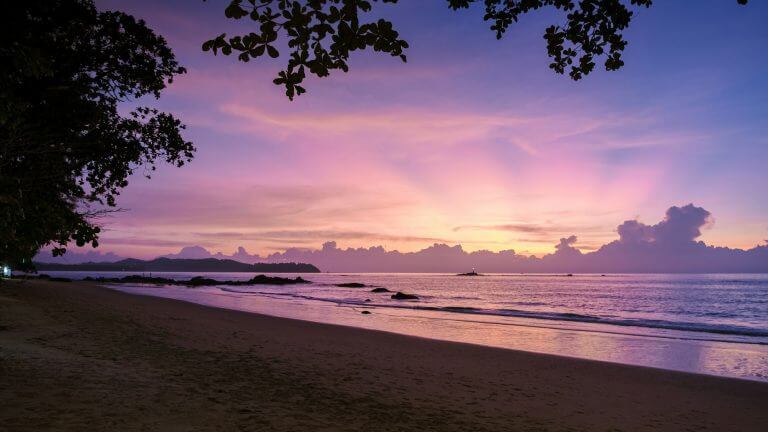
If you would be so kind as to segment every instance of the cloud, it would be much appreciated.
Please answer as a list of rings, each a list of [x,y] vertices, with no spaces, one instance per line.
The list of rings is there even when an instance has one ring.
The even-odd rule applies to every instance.
[[[178,259],[202,259],[209,258],[213,257],[213,254],[203,247],[199,246],[186,246],[181,249],[178,253],[174,254],[170,254],[161,256],[165,258]]]
[[[69,250],[63,256],[53,257],[51,251],[45,250],[38,253],[35,257],[35,261],[39,262],[69,264],[89,262],[115,262],[124,258],[110,252],[103,253],[100,251],[89,250],[85,249],[80,251],[76,250]]]
[[[286,242],[322,240],[330,238],[345,240],[378,240],[402,242],[450,242],[441,238],[417,236],[395,235],[383,233],[360,231],[330,230],[273,230],[271,231],[231,232],[199,232],[193,234],[199,237],[215,239],[223,238],[241,240],[263,240],[277,242]]]
[[[516,232],[536,235],[549,236],[577,231],[584,232],[605,232],[604,228],[596,226],[583,226],[567,225],[545,224],[523,223],[508,223],[510,224],[488,225],[462,225],[453,228],[453,232],[457,232],[465,230],[492,231],[503,231]]]
[[[491,225],[468,225],[458,226],[452,229],[455,232],[465,230],[484,230],[507,231],[530,233],[544,233],[557,232],[562,230],[562,227],[555,227],[533,224],[515,223],[517,224]]]
[[[574,235],[572,235],[566,238],[561,238],[559,244],[555,246],[555,247],[558,252],[567,250],[572,249],[574,249],[573,246],[576,242],[578,238]]]
[[[156,247],[178,247],[187,245],[188,242],[181,240],[173,240],[158,238],[129,237],[125,238],[115,237],[111,237],[101,243],[107,246],[112,245],[149,246]]]
[[[700,237],[702,228],[712,223],[711,213],[701,207],[697,207],[691,204],[680,207],[674,206],[668,209],[664,219],[656,225],[647,225],[634,220],[626,221],[617,228],[620,237],[619,241],[623,243],[651,243],[682,244],[693,241]]]
[[[712,215],[705,209],[689,204],[681,207],[670,207],[661,221],[652,225],[633,220],[625,221],[617,227],[619,238],[598,248],[591,245],[579,246],[577,235],[563,236],[555,246],[555,252],[540,258],[518,254],[514,250],[466,252],[461,245],[450,245],[438,239],[429,247],[413,252],[401,252],[378,246],[341,249],[335,241],[326,241],[320,249],[293,247],[265,256],[249,253],[241,246],[233,254],[213,253],[201,246],[184,247],[179,253],[164,256],[172,258],[226,258],[249,262],[304,262],[314,264],[324,271],[339,272],[457,272],[472,268],[485,272],[603,273],[610,272],[768,272],[768,244],[746,250],[709,246],[697,240],[701,235],[701,229],[712,223]],[[359,231],[320,230],[273,230],[254,232],[229,231],[198,233],[200,237],[223,237],[243,239],[252,235],[282,242],[300,244],[304,241],[325,238],[368,240],[416,241],[433,240],[428,237],[415,237]],[[130,242],[143,243],[143,239],[125,239]],[[66,262],[71,262],[82,256],[75,254]]]
[[[544,131],[544,125],[563,121],[547,115],[537,116],[523,116],[510,113],[502,114],[486,114],[451,108],[436,109],[432,107],[397,107],[364,111],[329,110],[322,112],[302,112],[288,111],[284,113],[277,113],[249,104],[233,101],[221,105],[218,110],[231,120],[226,128],[240,130],[247,133],[258,133],[280,138],[289,137],[293,140],[303,138],[296,142],[312,142],[323,136],[325,141],[334,141],[336,145],[377,147],[384,144],[398,152],[414,150],[414,145],[443,150],[471,142],[494,141],[502,140],[531,156],[536,155],[537,151],[530,136],[525,136],[519,133],[514,138],[510,138],[509,130],[527,130]],[[350,137],[368,137],[359,140]]]
[[[255,225],[263,227],[298,226],[307,224],[326,225],[337,220],[341,214],[348,223],[367,219],[373,216],[386,217],[390,212],[414,205],[412,200],[390,191],[375,192],[372,188],[336,184],[316,185],[274,185],[259,183],[233,183],[214,178],[199,180],[174,187],[138,184],[119,203],[129,210],[121,215],[120,225],[140,227],[143,231],[148,224],[158,227],[220,227],[249,228]]]
[[[487,272],[669,272],[768,272],[768,244],[745,250],[709,246],[697,240],[701,235],[701,229],[712,223],[712,216],[706,209],[689,204],[681,207],[669,207],[662,221],[652,225],[633,220],[627,221],[618,226],[619,239],[599,247],[592,246],[578,247],[578,238],[574,235],[561,238],[555,246],[555,252],[540,258],[521,255],[512,250],[467,252],[459,245],[436,244],[416,252],[404,253],[388,251],[381,247],[340,249],[335,242],[326,242],[320,250],[291,249],[268,256],[269,261],[294,261],[309,262],[326,271],[416,271],[457,272],[469,268],[475,268]],[[543,231],[535,228],[528,231],[535,233]],[[582,253],[581,248],[590,252]]]

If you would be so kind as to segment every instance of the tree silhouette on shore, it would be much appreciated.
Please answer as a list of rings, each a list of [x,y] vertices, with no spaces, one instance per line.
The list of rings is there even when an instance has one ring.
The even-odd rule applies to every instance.
[[[192,158],[194,146],[181,136],[182,124],[172,115],[139,105],[126,115],[121,114],[127,103],[144,96],[157,97],[174,76],[185,72],[164,40],[147,27],[144,22],[122,12],[98,12],[91,0],[26,0],[4,3],[0,26],[0,226],[0,262],[23,268],[31,266],[31,259],[42,246],[54,244],[54,254],[63,254],[68,243],[98,245],[99,228],[95,219],[116,206],[116,197],[128,183],[128,177],[139,168],[149,174],[160,160],[180,167]]]

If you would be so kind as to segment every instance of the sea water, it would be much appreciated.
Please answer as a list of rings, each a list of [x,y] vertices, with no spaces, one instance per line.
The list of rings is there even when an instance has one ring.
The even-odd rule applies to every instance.
[[[440,274],[320,274],[301,274],[310,284],[275,286],[266,285],[198,287],[139,285],[111,285],[117,289],[133,293],[173,298],[211,306],[248,311],[284,317],[367,328],[423,337],[628,364],[757,380],[768,381],[768,274],[608,274],[604,275],[498,274],[463,276]],[[205,273],[200,275],[221,280],[247,280],[255,274],[247,273]],[[89,276],[121,277],[128,273],[47,272],[52,274],[78,278]],[[153,276],[186,279],[199,275],[190,273],[153,273]],[[418,300],[395,300],[390,296],[397,291],[418,295]],[[345,288],[336,285],[351,282],[366,284],[364,288]],[[385,288],[392,292],[372,293],[374,287]],[[296,274],[279,274],[283,277],[296,277]]]

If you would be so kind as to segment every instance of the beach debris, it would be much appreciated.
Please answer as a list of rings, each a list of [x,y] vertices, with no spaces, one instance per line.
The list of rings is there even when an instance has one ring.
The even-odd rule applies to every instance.
[[[366,285],[362,283],[352,282],[348,283],[342,283],[336,284],[334,285],[338,287],[353,288],[361,288],[366,287]]]
[[[376,293],[381,293],[392,292],[386,288],[382,287],[377,287],[373,289],[369,292]]]
[[[397,293],[392,295],[391,298],[397,300],[416,300],[420,298],[416,295],[410,294],[406,294],[399,291]]]

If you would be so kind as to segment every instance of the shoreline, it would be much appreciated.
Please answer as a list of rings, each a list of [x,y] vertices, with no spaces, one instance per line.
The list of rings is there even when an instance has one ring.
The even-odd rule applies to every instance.
[[[567,308],[559,310],[541,310],[511,307],[489,307],[472,304],[449,304],[433,305],[431,301],[413,303],[407,302],[389,303],[358,298],[341,298],[302,293],[295,298],[348,306],[424,311],[480,317],[505,318],[518,318],[533,322],[570,323],[601,326],[604,330],[592,329],[588,331],[675,339],[687,339],[708,342],[718,342],[768,346],[768,328],[756,328],[748,323],[726,323],[675,319],[681,317],[664,318],[623,315],[602,315],[593,311],[581,312]],[[186,276],[162,285],[185,285],[186,281],[198,279],[209,282],[204,284],[188,283],[197,287],[208,285],[219,287],[223,291],[240,294],[289,295],[285,293],[254,292],[247,290],[262,284],[249,284],[245,278],[234,281],[216,281],[197,272],[161,272],[164,278]],[[141,288],[153,285],[143,284],[141,280],[116,280],[131,278],[138,279],[143,278],[128,272],[98,272],[113,276],[94,278],[92,272],[76,272],[56,271],[53,277],[82,276],[71,280],[92,281],[103,283],[118,282],[114,287],[125,292],[141,292]],[[337,280],[330,283],[307,280],[308,286],[323,286],[349,288],[384,288],[374,284],[349,287]],[[392,276],[388,274],[359,273],[360,279],[367,280],[367,276],[375,275]],[[183,299],[199,304],[212,305],[190,297]],[[209,273],[221,277],[230,277],[231,273]],[[226,285],[243,285],[244,292]],[[297,277],[298,273],[284,273],[283,275],[292,278]],[[435,273],[427,276],[457,276]],[[480,276],[508,276],[490,273]],[[550,276],[565,277],[560,275],[545,274],[537,276]],[[618,329],[639,329],[639,331],[616,330]],[[348,293],[353,296],[363,291]],[[340,274],[337,276],[351,276],[351,274]]]
[[[763,383],[768,386],[768,380],[735,376],[718,375],[634,364],[578,357],[564,354],[539,352],[477,343],[446,339],[402,333],[396,331],[319,321],[275,315],[267,313],[194,302],[194,301],[130,291],[104,285],[97,285],[98,287],[119,292],[127,295],[147,297],[193,305],[200,307],[258,316],[266,318],[272,318],[347,329],[352,329],[398,336],[420,340],[440,342],[514,352],[524,354],[548,356],[569,360],[583,361],[639,368],[707,377]],[[461,322],[466,322],[492,326],[525,327],[544,330],[592,333],[614,336],[628,336],[641,339],[647,338],[660,339],[667,339],[673,341],[710,342],[737,346],[745,344],[763,346],[767,343],[734,341],[714,339],[705,339],[693,337],[666,335],[628,333],[599,329],[564,329],[555,325],[538,324],[537,321],[550,321],[549,319],[524,317],[533,320],[533,323],[502,323],[491,321],[455,320]],[[359,305],[353,310],[372,310],[366,305]]]
[[[561,320],[557,321],[524,317],[458,313],[420,306],[351,302],[319,298],[307,293],[292,294],[283,292],[282,288],[272,292],[231,290],[225,287],[202,288],[192,290],[174,287],[154,287],[142,285],[110,285],[109,288],[129,293],[182,300],[191,303],[313,322],[335,324],[372,330],[381,330],[397,334],[423,337],[428,339],[468,343],[477,345],[639,366],[768,382],[768,346],[745,336],[739,340],[719,338],[717,334],[630,326],[614,326],[609,324]],[[370,312],[361,318],[360,311]]]
[[[722,430],[760,430],[768,421],[768,383],[680,372],[417,337],[376,330],[284,318],[190,303],[186,301],[131,294],[83,282],[4,281],[0,288],[0,395],[8,403],[0,407],[0,422],[16,430],[61,429],[85,424],[91,431],[115,428],[122,430],[199,428],[207,430],[248,426],[270,430],[415,430],[516,430],[520,429],[573,430],[676,430],[706,427]],[[100,416],[104,409],[116,410],[109,416]]]

